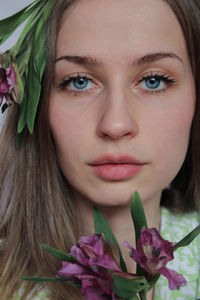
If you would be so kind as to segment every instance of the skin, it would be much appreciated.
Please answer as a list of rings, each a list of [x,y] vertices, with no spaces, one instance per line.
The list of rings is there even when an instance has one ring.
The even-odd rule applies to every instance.
[[[131,198],[135,190],[139,192],[142,199],[149,226],[159,228],[160,216],[160,200],[162,191],[172,180],[180,169],[186,154],[195,105],[195,91],[191,67],[186,49],[184,37],[177,19],[167,4],[159,0],[80,0],[65,15],[57,40],[56,57],[54,85],[51,92],[49,108],[49,119],[61,170],[72,187],[73,199],[84,217],[83,230],[85,234],[93,233],[92,218],[92,204],[98,206],[108,218],[112,228],[121,244],[126,239],[134,245],[134,240],[129,208]],[[100,155],[109,154],[130,154],[145,164],[139,172],[125,180],[109,180],[103,179],[96,175],[89,164]],[[92,79],[87,90],[81,93],[76,91],[72,82],[63,88],[57,86],[68,76],[77,76],[78,73]],[[161,79],[159,91],[147,90],[143,77],[158,74],[167,76],[175,82],[169,84]],[[98,60],[98,64],[84,64],[61,58],[64,56],[88,56]],[[153,55],[154,59],[141,63],[141,57]],[[164,56],[155,57],[155,53],[168,53]],[[130,265],[130,271],[134,271],[134,264]],[[124,249],[124,257],[128,255]]]

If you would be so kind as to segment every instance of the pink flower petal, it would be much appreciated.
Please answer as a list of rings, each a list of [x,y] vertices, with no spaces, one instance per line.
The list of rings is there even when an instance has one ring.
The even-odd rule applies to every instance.
[[[149,269],[146,263],[147,260],[145,256],[134,248],[127,242],[124,242],[124,246],[129,248],[130,250],[131,248],[131,252],[130,257],[140,265],[145,271],[149,273]]]
[[[84,299],[89,300],[115,300],[115,296],[113,290],[113,279],[110,270],[111,269],[119,275],[123,274],[117,264],[112,255],[112,250],[109,244],[103,240],[102,234],[95,234],[92,236],[86,236],[81,237],[78,243],[71,248],[71,254],[77,259],[78,263],[72,263],[64,261],[62,263],[62,268],[59,270],[58,275],[71,282],[77,282],[82,284],[82,292]]]
[[[71,248],[71,255],[75,256],[78,261],[81,264],[85,266],[89,266],[88,262],[88,258],[81,248],[79,246],[75,245]]]
[[[107,292],[102,290],[98,283],[97,278],[95,278],[91,276],[90,278],[86,278],[83,280],[82,281],[82,294],[83,294],[85,299],[88,300],[108,300],[112,299],[110,297],[110,290],[108,294]]]
[[[80,274],[85,274],[89,271],[86,268],[74,263],[64,262],[62,262],[62,266],[58,273],[59,276],[64,277],[70,277]]]
[[[103,238],[101,234],[94,234],[94,235],[86,237],[81,237],[80,240],[80,246],[85,252],[88,256],[91,256],[91,254],[95,254],[96,256],[103,255],[104,253],[104,249]]]
[[[0,83],[0,93],[4,94],[8,93],[10,89],[9,90],[9,86],[7,82],[2,80]]]
[[[90,267],[97,266],[104,267],[102,268],[108,269],[112,269],[114,271],[120,271],[120,270],[115,261],[110,258],[110,257],[106,255],[102,255],[102,256],[91,258],[89,259],[89,263]]]
[[[12,89],[16,82],[16,74],[13,66],[10,67],[5,69],[5,70],[7,77],[7,81],[11,91],[11,89]]]
[[[175,271],[165,267],[162,267],[162,268],[158,270],[158,272],[167,278],[169,282],[169,288],[172,290],[179,289],[181,287],[186,285],[186,281],[183,275],[179,274]]]
[[[138,241],[137,250],[130,246],[126,241],[125,246],[131,249],[131,257],[150,275],[155,275],[158,271],[160,269],[166,265],[166,263],[174,258],[173,251],[174,243],[170,243],[169,241],[163,239],[157,229],[153,228],[142,228],[140,237]]]

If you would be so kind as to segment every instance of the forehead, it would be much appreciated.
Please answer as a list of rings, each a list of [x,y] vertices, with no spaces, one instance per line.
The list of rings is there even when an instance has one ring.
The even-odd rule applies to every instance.
[[[105,60],[119,57],[125,60],[131,55],[139,56],[144,55],[148,52],[164,51],[179,52],[183,60],[187,58],[187,54],[184,37],[179,23],[171,8],[163,0],[80,0],[68,10],[64,16],[62,25],[57,40],[57,56],[62,55],[67,52],[76,52],[81,55],[89,54],[102,56]]]

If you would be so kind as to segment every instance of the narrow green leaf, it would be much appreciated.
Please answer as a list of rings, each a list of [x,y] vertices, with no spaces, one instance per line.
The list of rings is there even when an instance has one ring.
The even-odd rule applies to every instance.
[[[43,10],[42,10],[44,3],[43,3],[40,1],[30,8],[32,9],[30,17],[23,28],[18,40],[17,39],[17,43],[12,47],[10,51],[13,56],[16,57],[21,50],[21,48],[26,48],[31,42],[31,47],[33,47],[33,38],[35,33],[35,29],[38,21],[42,16]],[[32,41],[29,40],[32,39]]]
[[[134,226],[135,230],[136,242],[136,246],[138,245],[138,241],[140,237],[141,233],[141,229],[144,227],[147,228],[147,223],[143,207],[142,203],[139,196],[138,192],[135,192],[131,203],[131,213]],[[145,273],[143,269],[137,264],[137,270],[136,274],[142,276],[144,276]]]
[[[59,279],[54,278],[42,277],[25,277],[23,276],[19,278],[22,280],[23,280],[35,282],[59,282],[64,281]]]
[[[31,134],[33,133],[36,114],[40,98],[41,90],[41,83],[46,63],[46,25],[45,23],[48,17],[48,13],[52,7],[53,1],[50,0],[46,3],[40,1],[41,5],[36,9],[27,23],[16,45],[12,48],[11,52],[16,53],[20,50],[19,55],[20,55],[21,49],[20,47],[27,43],[32,45],[31,52],[27,60],[28,64],[26,77],[28,77],[24,79],[27,84],[27,94],[25,99],[20,103],[21,109],[20,118],[18,124],[18,133],[20,133],[24,128],[27,124],[28,129]],[[30,27],[35,28],[35,32],[31,35],[30,31]],[[29,42],[25,40],[29,38]],[[37,27],[35,25],[37,21]]]
[[[175,251],[180,247],[188,246],[200,233],[200,226],[199,224],[196,228],[185,237],[181,240],[174,246],[173,251]]]
[[[22,280],[34,282],[54,282],[70,285],[77,288],[81,288],[81,284],[80,283],[76,283],[68,281],[58,277],[54,278],[42,277],[27,277],[23,276],[19,278]]]
[[[147,225],[147,224],[145,215],[142,203],[139,196],[138,192],[135,192],[133,197],[132,200],[131,207],[131,211],[132,219],[134,224],[136,236],[136,246],[138,243],[138,241],[140,237],[141,231],[141,230],[144,226],[146,229]]]
[[[33,58],[31,54],[29,69],[28,71],[28,75],[27,80],[29,86],[28,87],[28,99],[26,99],[27,103],[27,113],[26,118],[28,129],[31,134],[33,133],[34,125],[35,118],[39,101],[40,98],[41,86],[39,79],[35,71]]]
[[[28,92],[28,90],[25,85],[24,90],[24,92],[22,100],[20,102],[20,114],[18,122],[17,131],[18,134],[21,134],[24,129],[26,125],[27,106]]]
[[[52,255],[60,260],[71,262],[74,263],[72,262],[77,262],[76,258],[75,257],[71,255],[56,249],[50,247],[46,245],[43,244],[40,246],[50,254]]]
[[[123,259],[121,251],[118,243],[107,221],[101,212],[96,208],[94,208],[94,220],[95,232],[98,233],[103,234],[106,240],[111,242],[117,247],[120,258],[120,265],[123,272],[127,272],[126,264],[125,263]]]
[[[150,282],[149,281],[149,286],[148,290],[151,290],[155,285],[159,278],[160,278],[161,274],[157,274],[157,276],[156,274]]]
[[[40,28],[38,24],[37,30],[38,28],[38,39],[35,38],[34,43],[36,46],[37,44],[37,50],[35,51],[35,55],[34,66],[37,74],[40,81],[41,82],[45,68],[46,64],[46,31],[44,27],[44,23],[42,21],[40,24],[41,27]]]
[[[36,3],[34,6],[33,4],[39,1],[35,1],[33,2],[15,14],[9,17],[2,20],[0,20],[0,44],[4,43],[19,26],[30,16],[39,3]]]
[[[47,32],[46,24],[47,18],[48,20],[50,10],[53,4],[53,0],[50,0],[41,11],[41,16],[38,22],[34,36],[33,48],[34,56],[35,54],[34,66],[38,75],[40,80],[41,80],[43,75],[46,63],[46,42],[47,36],[46,32]]]
[[[24,43],[20,49],[19,53],[18,51],[16,58],[15,56],[17,67],[18,65],[19,72],[20,74],[24,74],[25,69],[27,68],[30,57],[32,45],[32,40],[31,31],[26,37],[26,43]]]
[[[34,64],[33,59],[34,61],[34,57],[32,53],[29,61],[28,72],[28,73],[23,76],[24,88],[24,92],[22,100],[20,102],[20,116],[18,121],[18,125],[17,132],[21,133],[24,129],[27,124],[28,129],[31,134],[33,133],[34,123],[38,105],[40,97],[41,87],[41,85],[38,77],[35,71]]]
[[[112,276],[114,281],[113,284],[113,289],[116,295],[124,299],[128,299],[134,296],[138,293],[145,289],[148,289],[149,284],[145,278],[137,279],[129,279],[124,277],[113,275]]]

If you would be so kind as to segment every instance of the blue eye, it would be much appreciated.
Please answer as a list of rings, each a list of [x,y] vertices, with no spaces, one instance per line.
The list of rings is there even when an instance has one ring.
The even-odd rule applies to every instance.
[[[75,88],[79,90],[85,89],[88,85],[88,81],[90,81],[86,78],[79,77],[81,78],[72,79],[72,83]]]
[[[148,92],[159,92],[165,90],[168,86],[174,82],[175,82],[175,80],[164,74],[157,74],[153,75],[145,76],[139,81],[139,85],[140,89],[141,89]]]
[[[74,76],[69,76],[58,85],[58,88],[63,88],[69,90],[67,91],[78,92],[82,92],[87,91],[94,87],[95,85],[95,84],[92,79],[88,78],[84,76],[78,75]]]
[[[152,89],[153,89],[153,90],[158,88],[159,87],[161,82],[160,78],[155,77],[152,77],[145,79],[145,83],[147,88]]]

